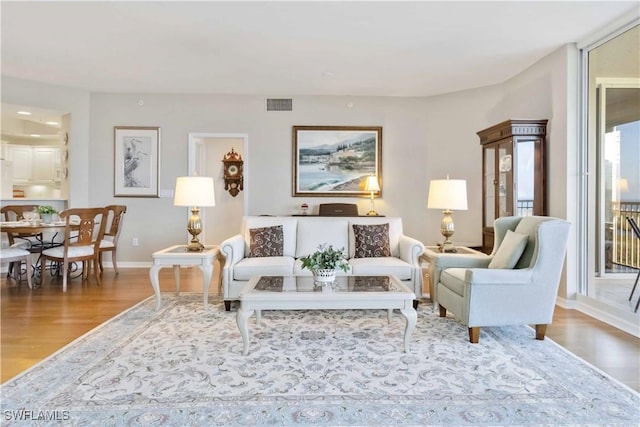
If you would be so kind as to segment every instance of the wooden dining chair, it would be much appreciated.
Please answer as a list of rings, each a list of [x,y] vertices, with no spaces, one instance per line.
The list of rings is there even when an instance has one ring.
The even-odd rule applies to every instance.
[[[10,265],[14,263],[18,265],[18,273],[20,271],[20,267],[22,262],[24,262],[26,267],[26,275],[28,287],[31,289],[33,288],[32,283],[32,272],[33,266],[31,263],[31,254],[28,250],[15,247],[11,247],[7,248],[3,248],[0,252],[0,261],[4,263],[9,261]],[[7,275],[10,277],[10,274]]]
[[[115,274],[118,274],[117,261],[117,246],[122,226],[123,218],[127,209],[126,205],[109,205],[104,208],[107,209],[110,220],[109,225],[104,234],[104,237],[101,241],[99,247],[99,258],[98,256],[100,271],[103,271],[102,254],[108,251],[112,252],[112,263]]]
[[[60,212],[61,219],[65,221],[64,242],[62,246],[54,247],[43,251],[41,264],[44,270],[47,261],[62,264],[63,292],[66,292],[69,269],[69,265],[76,262],[82,262],[82,279],[88,279],[92,267],[97,283],[102,284],[98,272],[99,243],[103,239],[107,220],[107,208],[73,208]]]
[[[26,250],[32,253],[40,253],[42,249],[41,245],[42,237],[42,233],[29,234],[23,233],[16,233],[6,232],[10,248],[17,248]],[[33,211],[38,205],[7,205],[0,209],[4,221],[19,221],[24,220],[24,213]],[[13,274],[14,268],[18,268],[18,273],[21,273],[20,265],[20,261],[8,262],[7,278]],[[27,268],[27,275],[29,275],[29,268]]]
[[[11,247],[17,247],[29,250],[38,246],[42,237],[42,233],[36,234],[14,233],[7,232],[8,241]],[[33,211],[38,205],[8,205],[1,208],[0,211],[3,215],[4,221],[19,221],[24,220],[24,213]]]

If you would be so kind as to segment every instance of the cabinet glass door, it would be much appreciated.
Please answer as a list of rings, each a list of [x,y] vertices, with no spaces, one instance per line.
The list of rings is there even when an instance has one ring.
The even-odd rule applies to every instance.
[[[513,156],[511,141],[507,143],[498,144],[498,187],[497,191],[498,203],[498,217],[513,216]]]
[[[524,140],[518,142],[516,146],[517,163],[515,189],[516,199],[516,216],[530,216],[534,215],[534,202],[536,189],[535,186],[535,140]]]
[[[484,179],[485,197],[486,199],[484,204],[485,208],[485,223],[483,227],[492,228],[495,219],[496,205],[495,191],[496,179],[495,156],[496,156],[494,147],[487,147],[483,150],[484,158]]]

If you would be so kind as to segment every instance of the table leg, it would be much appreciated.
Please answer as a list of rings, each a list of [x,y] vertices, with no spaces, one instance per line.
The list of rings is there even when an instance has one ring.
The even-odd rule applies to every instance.
[[[160,310],[161,304],[161,294],[159,286],[159,272],[162,267],[161,265],[153,265],[150,269],[149,273],[150,281],[155,294],[156,304],[156,311]]]
[[[404,335],[404,350],[407,354],[409,351],[410,338],[417,322],[417,314],[416,310],[412,306],[412,302],[407,303],[411,306],[406,308],[400,310],[403,315],[406,319],[406,323]]]
[[[180,291],[180,265],[173,265],[173,269],[175,286],[176,291],[175,292],[176,296],[178,296]]]
[[[388,316],[387,316],[388,318],[388,323],[390,324],[392,320],[392,317],[393,309],[388,309],[388,314],[387,312]]]
[[[248,327],[248,319],[252,314],[254,310],[249,310],[243,309],[241,305],[237,312],[237,319],[236,317],[238,327],[243,340],[243,355],[247,355],[249,346]]]
[[[204,307],[204,311],[207,311],[208,307],[208,298],[209,290],[213,272],[213,264],[206,264],[199,266],[203,273],[204,278],[203,289],[203,294],[204,302],[203,300]]]

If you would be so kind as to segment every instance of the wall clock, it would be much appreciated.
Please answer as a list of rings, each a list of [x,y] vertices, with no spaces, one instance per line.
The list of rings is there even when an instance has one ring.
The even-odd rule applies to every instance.
[[[233,149],[224,156],[222,161],[224,165],[224,172],[225,190],[229,192],[234,198],[243,188],[243,163],[242,156]]]

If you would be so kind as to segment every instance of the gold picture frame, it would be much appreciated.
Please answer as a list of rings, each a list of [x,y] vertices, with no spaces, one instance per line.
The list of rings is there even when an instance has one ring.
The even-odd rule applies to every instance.
[[[293,126],[293,197],[356,197],[369,196],[370,192],[364,191],[364,184],[368,176],[375,175],[381,189],[373,195],[380,198],[382,190],[382,127],[378,126]]]

